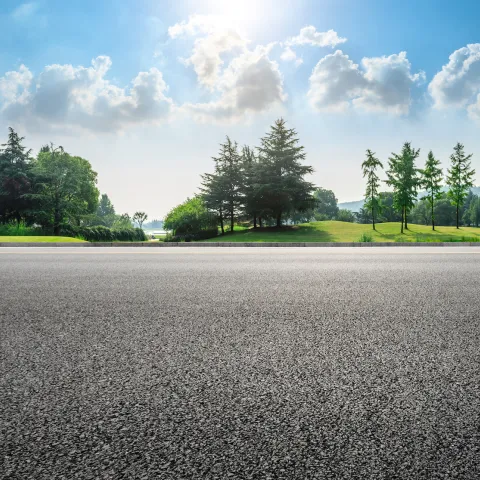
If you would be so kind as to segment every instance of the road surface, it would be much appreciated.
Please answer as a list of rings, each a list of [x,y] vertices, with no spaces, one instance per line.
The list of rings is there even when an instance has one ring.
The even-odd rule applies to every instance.
[[[0,479],[38,479],[397,479],[480,479],[480,248],[369,248],[170,248],[160,249],[88,248],[0,248],[0,393]]]

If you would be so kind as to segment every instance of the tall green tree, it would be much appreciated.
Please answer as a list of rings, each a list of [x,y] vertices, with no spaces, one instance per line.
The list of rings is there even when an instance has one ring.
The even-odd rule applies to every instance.
[[[260,176],[258,160],[253,149],[245,145],[242,150],[242,184],[241,189],[243,196],[244,213],[248,217],[252,219],[253,227],[257,229],[257,222],[260,217],[261,219],[262,192],[259,174]]]
[[[115,210],[114,206],[109,198],[107,194],[102,194],[100,198],[99,204],[97,210],[97,216],[102,217],[106,217],[111,215],[115,215]]]
[[[132,220],[139,225],[139,228],[142,229],[143,224],[147,219],[148,217],[146,213],[144,212],[138,211],[134,213]]]
[[[454,148],[454,153],[450,156],[451,166],[448,171],[446,182],[449,187],[448,196],[453,204],[456,208],[456,227],[459,228],[459,212],[468,194],[469,190],[473,185],[475,170],[471,168],[471,162],[472,154],[466,155],[464,151],[464,145],[458,142]]]
[[[68,222],[79,224],[82,216],[95,212],[98,205],[99,192],[96,186],[97,180],[97,173],[93,171],[89,162],[81,157],[72,156],[65,152],[62,147],[55,148],[51,146],[50,150],[40,152],[33,166],[33,171],[36,177],[35,192],[29,196],[39,203],[40,210],[37,214],[40,222],[47,226],[52,228],[55,235],[59,235],[62,224]]]
[[[214,174],[207,174],[203,175],[203,185],[202,192],[208,205],[210,205],[220,214],[222,226],[224,215],[230,219],[230,231],[233,233],[235,221],[239,213],[243,203],[242,184],[243,180],[242,175],[242,157],[238,150],[238,144],[234,142],[227,136],[225,143],[221,144],[219,153],[217,157],[213,157],[215,164],[215,169]]]
[[[400,154],[393,153],[389,160],[389,169],[387,172],[387,184],[393,187],[394,191],[394,207],[400,212],[402,217],[401,226],[401,233],[403,233],[404,229],[408,229],[408,223],[407,219],[408,213],[414,206],[417,195],[417,190],[419,183],[418,171],[415,166],[415,162],[420,153],[420,149],[414,149],[409,142],[405,142],[403,146]]]
[[[465,213],[469,224],[479,228],[480,222],[480,197],[474,194],[468,209]]]
[[[420,185],[426,189],[427,195],[424,197],[428,202],[430,206],[430,210],[432,230],[435,230],[435,202],[442,196],[442,188],[441,184],[443,179],[443,173],[440,167],[440,161],[435,158],[432,151],[430,151],[427,158],[424,169],[420,170]]]
[[[13,220],[19,223],[22,219],[24,220],[32,207],[31,200],[28,195],[31,193],[32,183],[31,160],[31,150],[29,150],[23,145],[24,137],[20,137],[13,128],[9,128],[9,131],[7,143],[1,145],[0,152],[0,222],[5,223]]]
[[[367,179],[367,184],[365,194],[365,203],[364,208],[368,209],[371,213],[373,231],[375,228],[375,215],[381,211],[381,204],[379,198],[380,177],[376,174],[378,169],[384,167],[380,161],[370,149],[367,149],[366,158],[362,164],[363,177]]]
[[[287,128],[285,120],[281,118],[272,125],[269,132],[261,139],[261,145],[258,149],[259,153],[259,167],[261,171],[262,183],[261,187],[262,195],[262,206],[275,220],[277,228],[281,226],[283,216],[294,212],[307,210],[313,206],[313,200],[312,193],[315,185],[304,179],[306,175],[313,173],[313,168],[302,164],[306,156],[303,146],[299,145],[299,140],[295,130]]]
[[[314,212],[317,216],[321,215],[325,218],[330,220],[336,218],[339,212],[338,201],[333,191],[320,187],[315,189],[313,195],[315,202],[314,208]]]

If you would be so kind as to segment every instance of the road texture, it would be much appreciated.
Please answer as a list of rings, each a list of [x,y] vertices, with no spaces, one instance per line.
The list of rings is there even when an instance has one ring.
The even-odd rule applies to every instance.
[[[163,249],[0,249],[1,404],[0,415],[0,479],[480,479],[480,248],[371,248],[366,249],[255,248]]]

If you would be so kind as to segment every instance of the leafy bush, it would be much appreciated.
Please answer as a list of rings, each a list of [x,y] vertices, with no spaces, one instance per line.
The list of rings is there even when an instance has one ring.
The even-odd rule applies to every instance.
[[[28,226],[23,222],[19,223],[21,224],[14,223],[0,224],[0,236],[36,236],[43,235],[46,233],[39,227],[34,227]]]
[[[180,242],[184,241],[187,242],[203,240],[211,238],[218,236],[218,228],[203,230],[199,232],[180,235],[173,235],[169,233],[164,237],[163,242]]]
[[[364,243],[369,243],[373,242],[373,237],[371,234],[367,233],[364,232],[360,237],[359,242]]]
[[[175,235],[195,234],[198,232],[217,228],[217,219],[207,208],[204,201],[201,197],[196,196],[173,208],[167,215],[164,220],[164,229],[173,231]]]
[[[89,227],[74,227],[70,225],[64,225],[60,234],[68,236],[80,237],[89,242],[112,242],[116,241],[133,242],[146,241],[147,239],[145,234],[142,229],[138,228],[122,229],[113,229],[100,225]]]

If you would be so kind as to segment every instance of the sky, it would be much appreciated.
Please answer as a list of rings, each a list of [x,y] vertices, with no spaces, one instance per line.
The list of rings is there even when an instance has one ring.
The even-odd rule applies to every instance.
[[[360,200],[365,189],[360,167],[367,148],[374,151],[386,167],[391,151],[398,152],[406,140],[421,150],[420,165],[431,149],[447,168],[453,146],[460,141],[472,156],[480,185],[480,29],[480,1],[430,0],[314,0],[176,0],[34,0],[29,2],[0,0],[0,139],[6,139],[9,125],[16,129],[35,153],[45,143],[61,144],[69,153],[87,158],[98,173],[98,188],[109,195],[118,213],[146,211],[151,219],[160,219],[174,206],[198,192],[201,173],[213,171],[213,158],[227,135],[242,145],[256,146],[275,119],[282,117],[295,129],[307,155],[305,162],[316,169],[310,180],[317,185],[333,190],[340,201]]]

